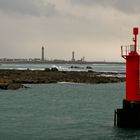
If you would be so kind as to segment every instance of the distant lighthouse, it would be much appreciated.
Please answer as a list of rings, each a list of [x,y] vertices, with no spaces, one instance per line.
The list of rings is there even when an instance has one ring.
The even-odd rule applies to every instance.
[[[133,30],[134,38],[133,37],[134,44],[129,46],[122,46],[121,49],[121,53],[122,57],[126,60],[126,95],[124,100],[123,101],[123,107],[120,109],[116,109],[115,112],[115,116],[114,120],[115,126],[119,127],[128,128],[137,127],[135,128],[140,128],[140,56],[138,52],[137,43],[138,28],[136,26]]]
[[[42,54],[41,61],[44,61],[44,46],[42,46]]]
[[[72,55],[72,59],[70,60],[74,62],[75,60],[75,52],[73,50]]]

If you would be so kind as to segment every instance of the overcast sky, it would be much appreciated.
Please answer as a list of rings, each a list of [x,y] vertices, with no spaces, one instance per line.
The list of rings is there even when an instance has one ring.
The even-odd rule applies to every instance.
[[[41,57],[41,47],[44,46],[45,48],[45,59],[63,59],[67,60],[71,59],[71,54],[74,50],[76,59],[81,59],[84,55],[87,61],[100,61],[104,60],[109,61],[123,61],[120,55],[120,47],[122,44],[126,45],[132,43],[132,30],[134,26],[140,26],[140,0],[75,0],[0,0],[0,58],[37,58]]]

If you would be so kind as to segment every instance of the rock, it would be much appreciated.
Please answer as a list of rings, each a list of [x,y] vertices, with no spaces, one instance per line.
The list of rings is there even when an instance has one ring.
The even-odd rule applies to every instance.
[[[95,71],[89,70],[88,69],[88,73],[93,73]]]
[[[72,66],[69,68],[74,69],[80,69],[80,67],[76,66]]]
[[[57,80],[51,80],[47,82],[51,84],[52,83],[57,83]]]
[[[11,89],[26,88],[21,84],[35,84],[48,83],[67,82],[86,83],[94,83],[92,84],[99,83],[108,83],[121,82],[125,81],[125,78],[123,77],[119,77],[118,79],[116,74],[115,77],[109,76],[107,75],[103,76],[101,72],[96,72],[91,69],[87,70],[89,72],[85,72],[79,71],[81,72],[73,71],[58,71],[58,68],[52,68],[49,73],[48,68],[47,71],[38,70],[34,71],[28,70],[4,70],[0,70],[0,89]],[[17,84],[19,85],[16,85]]]
[[[48,72],[52,71],[48,68],[45,68],[44,71]]]
[[[87,65],[86,69],[94,69],[92,67],[88,66]]]
[[[22,88],[29,88],[19,83],[0,83],[0,89],[7,90],[16,90]]]
[[[14,90],[25,87],[21,84],[17,83],[10,83],[9,85],[8,83],[7,89],[11,89]]]
[[[0,83],[0,89],[7,90],[8,84],[9,83]]]
[[[55,67],[54,67],[50,69],[52,70],[50,71],[56,72],[59,70]]]

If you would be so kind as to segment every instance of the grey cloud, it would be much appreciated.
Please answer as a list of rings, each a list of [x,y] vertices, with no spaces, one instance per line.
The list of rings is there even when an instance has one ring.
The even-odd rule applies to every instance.
[[[48,3],[45,5],[42,0],[0,0],[0,9],[3,13],[10,14],[18,14],[22,15],[39,16],[53,16],[58,14],[58,12],[54,4]]]
[[[130,13],[135,14],[136,13],[140,13],[140,1],[138,0],[132,1],[134,0],[117,0],[114,6],[116,8],[121,11],[125,12],[126,13]]]
[[[106,5],[110,4],[112,5],[114,2],[115,1],[117,0],[72,0],[70,1],[74,4],[78,4],[91,6],[95,5],[108,6]]]
[[[98,6],[96,5],[106,7],[111,7],[116,9],[127,14],[128,13],[134,14],[136,13],[140,13],[140,6],[139,8],[140,4],[140,0],[134,0],[136,1],[130,0],[71,0],[72,3],[75,4],[83,5],[88,6]]]
[[[54,4],[48,3],[45,9],[45,15],[48,16],[54,16],[59,14],[59,12],[56,8]]]

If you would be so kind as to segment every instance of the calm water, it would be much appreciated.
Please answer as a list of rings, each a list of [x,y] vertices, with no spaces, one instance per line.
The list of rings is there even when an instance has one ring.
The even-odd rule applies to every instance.
[[[121,107],[121,103],[124,96],[125,88],[124,90],[125,85],[124,83],[110,84],[86,85],[88,84],[72,84],[64,83],[62,84],[55,84],[33,85],[27,85],[31,87],[30,89],[22,89],[14,91],[6,91],[0,90],[0,140],[140,140],[140,130],[122,129],[114,128],[113,124],[114,112],[114,108]]]

